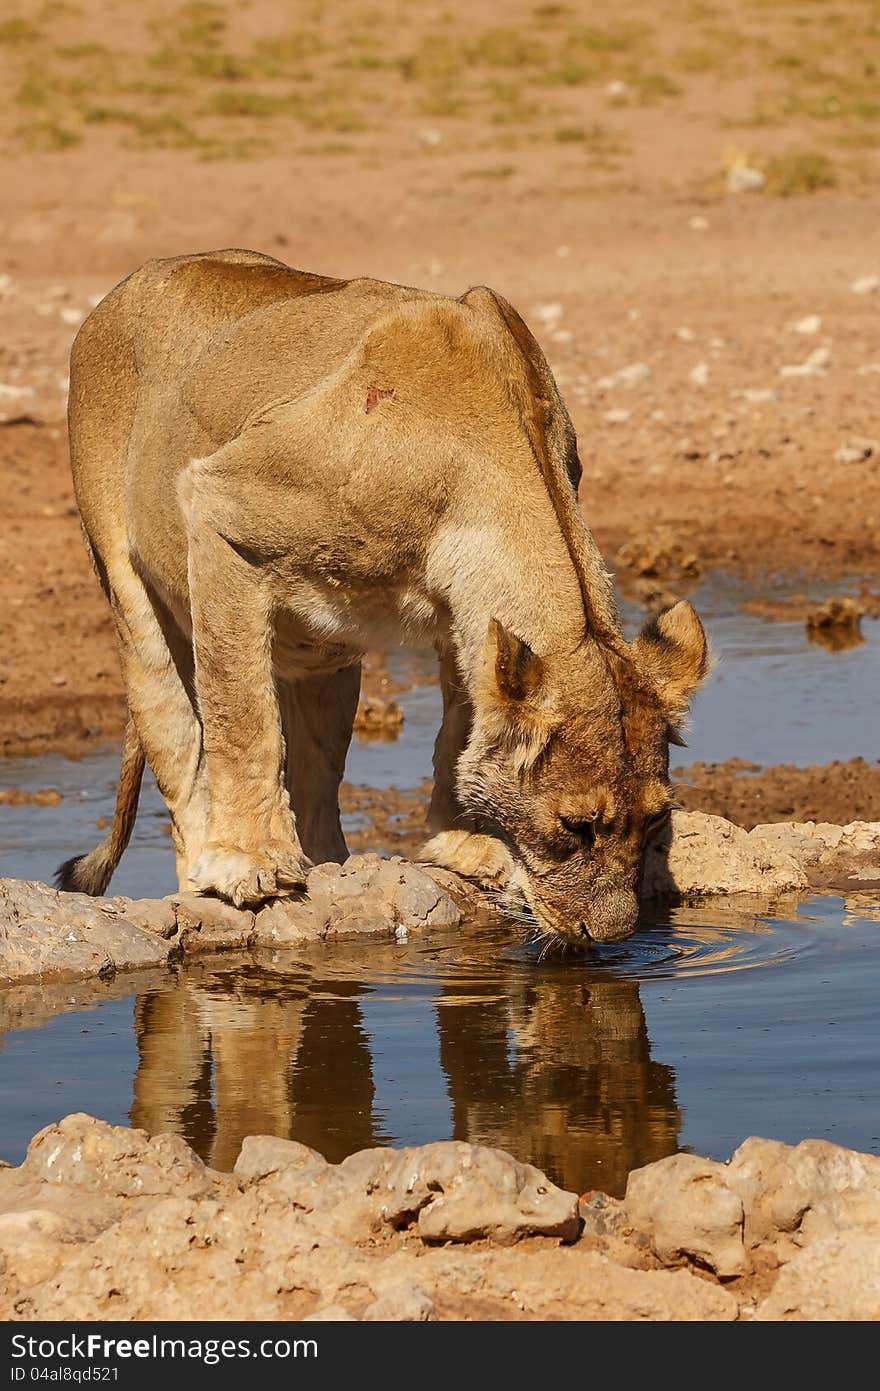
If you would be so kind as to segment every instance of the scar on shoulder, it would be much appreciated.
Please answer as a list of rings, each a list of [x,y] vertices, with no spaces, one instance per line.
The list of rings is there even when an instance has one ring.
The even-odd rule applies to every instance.
[[[395,389],[385,389],[374,387],[370,387],[367,392],[365,412],[368,414],[375,410],[381,401],[387,399],[393,399],[395,395]]]

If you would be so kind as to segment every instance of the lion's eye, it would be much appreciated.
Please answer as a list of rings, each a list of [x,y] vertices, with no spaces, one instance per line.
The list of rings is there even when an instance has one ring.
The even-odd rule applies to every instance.
[[[668,824],[671,814],[671,808],[666,808],[661,811],[649,817],[644,824],[644,833],[646,837],[654,835]]]
[[[572,817],[560,816],[560,822],[569,835],[576,837],[584,846],[591,847],[595,841],[595,817]]]

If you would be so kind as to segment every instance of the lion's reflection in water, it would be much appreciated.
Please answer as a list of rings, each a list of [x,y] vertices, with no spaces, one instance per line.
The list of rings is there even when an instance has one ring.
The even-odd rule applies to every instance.
[[[401,971],[401,950],[373,945],[369,949],[285,966],[223,962],[182,971],[175,985],[140,997],[135,1011],[139,1058],[131,1117],[134,1126],[182,1134],[211,1166],[231,1169],[245,1135],[262,1133],[294,1138],[337,1161],[359,1148],[390,1143],[449,1137],[497,1146],[537,1165],[565,1188],[623,1193],[628,1171],[677,1150],[680,1118],[672,1069],[652,1059],[638,984],[601,970],[539,969],[492,954],[467,958],[462,969],[446,970],[441,957],[414,957],[419,977]],[[445,1131],[430,1128],[438,1080],[426,1063],[423,1096],[410,1084],[394,1109],[412,1131],[394,1134],[383,1107],[392,1098],[375,1093],[371,1003],[384,995],[391,1025],[382,1042],[382,1072],[405,1060],[417,1040],[423,1052],[425,1030],[436,1029],[450,1118]]]

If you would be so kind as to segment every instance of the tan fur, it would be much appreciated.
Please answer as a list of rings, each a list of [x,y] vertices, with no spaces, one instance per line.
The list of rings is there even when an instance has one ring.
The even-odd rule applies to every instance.
[[[397,642],[435,645],[444,675],[444,722],[436,747],[429,857],[476,877],[495,879],[508,862],[543,931],[563,938],[624,936],[635,927],[635,889],[649,807],[666,804],[667,735],[705,668],[705,640],[690,606],[679,606],[633,646],[621,636],[607,572],[575,505],[579,465],[573,429],[540,349],[515,311],[490,290],[471,290],[459,300],[369,280],[335,281],[294,271],[254,252],[226,251],[148,264],[112,292],[84,323],[71,354],[70,452],[83,525],[113,609],[133,725],[170,810],[180,885],[251,904],[301,885],[311,861],[345,856],[336,800],[356,703],[359,659],[366,648]],[[597,809],[594,846],[573,838],[559,819],[570,806]]]

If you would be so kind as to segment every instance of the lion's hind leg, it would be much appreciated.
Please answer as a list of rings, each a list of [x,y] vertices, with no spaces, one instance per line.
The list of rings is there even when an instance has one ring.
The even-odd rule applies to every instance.
[[[360,689],[360,663],[333,672],[279,682],[278,692],[286,745],[285,778],[298,836],[305,853],[313,863],[344,862],[348,853],[340,822],[338,794],[352,733]]]

